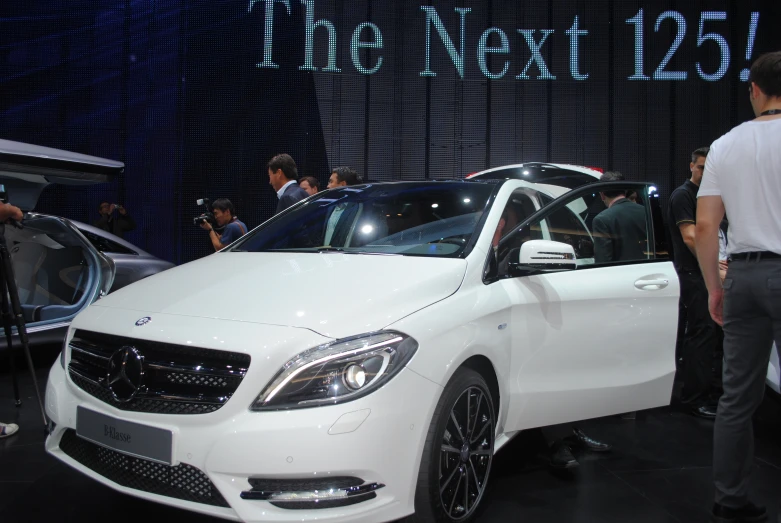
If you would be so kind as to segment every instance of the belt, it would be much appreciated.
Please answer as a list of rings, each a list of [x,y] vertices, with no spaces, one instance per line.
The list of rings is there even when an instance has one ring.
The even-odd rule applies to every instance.
[[[754,251],[756,252],[751,252],[735,253],[730,255],[729,258],[730,261],[740,260],[744,260],[748,261],[752,260],[758,261],[762,259],[777,259],[781,258],[781,254],[776,253],[768,251]]]

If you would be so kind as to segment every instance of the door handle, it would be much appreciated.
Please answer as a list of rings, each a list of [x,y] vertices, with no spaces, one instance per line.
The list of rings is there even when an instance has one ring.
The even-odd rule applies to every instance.
[[[634,285],[637,289],[644,290],[658,290],[663,289],[669,285],[669,280],[665,279],[642,279],[635,281]]]

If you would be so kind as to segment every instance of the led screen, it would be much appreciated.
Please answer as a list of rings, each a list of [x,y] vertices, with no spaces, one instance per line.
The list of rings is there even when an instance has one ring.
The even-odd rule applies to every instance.
[[[628,179],[654,181],[665,199],[688,174],[689,153],[752,116],[747,96],[747,68],[761,52],[781,49],[775,22],[781,19],[781,5],[775,1],[490,1],[262,0],[124,1],[6,0],[0,4],[0,132],[2,138],[67,149],[123,161],[127,171],[117,182],[91,187],[49,187],[37,209],[87,222],[95,221],[101,200],[125,204],[139,225],[126,238],[160,257],[182,263],[211,252],[206,234],[192,224],[197,198],[231,198],[241,219],[252,228],[273,215],[277,199],[267,180],[266,163],[275,153],[288,152],[297,160],[300,175],[316,176],[324,187],[332,167],[350,165],[369,181],[459,178],[486,168],[527,161],[578,164],[622,171]]]

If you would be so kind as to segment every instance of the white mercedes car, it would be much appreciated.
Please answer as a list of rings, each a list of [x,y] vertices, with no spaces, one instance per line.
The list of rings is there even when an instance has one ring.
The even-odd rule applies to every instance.
[[[465,522],[473,518],[485,491],[494,455],[521,430],[667,405],[672,392],[679,285],[654,217],[650,184],[623,182],[570,184],[540,176],[533,182],[518,180],[406,182],[361,185],[324,191],[291,207],[216,254],[145,279],[98,300],[72,321],[61,358],[51,369],[45,398],[51,433],[45,444],[49,453],[97,481],[134,496],[235,521],[270,522],[386,522],[408,517],[410,521]],[[620,231],[592,230],[595,217],[605,210],[600,192],[615,194],[632,189],[640,195],[633,211],[645,233],[623,238]]]

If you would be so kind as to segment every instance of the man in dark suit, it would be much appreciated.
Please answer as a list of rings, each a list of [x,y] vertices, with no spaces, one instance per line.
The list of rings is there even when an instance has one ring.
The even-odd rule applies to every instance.
[[[600,194],[607,208],[596,216],[593,221],[592,228],[595,244],[595,263],[604,263],[648,259],[648,238],[645,206],[639,205],[626,197],[626,189],[605,191]],[[618,171],[609,171],[600,176],[600,181],[616,181],[623,180],[623,176]]]
[[[299,201],[304,199],[309,196],[306,191],[299,187],[297,183],[298,176],[297,167],[292,157],[287,154],[280,154],[273,157],[267,164],[269,182],[276,192],[279,200],[275,213],[281,212]]]

